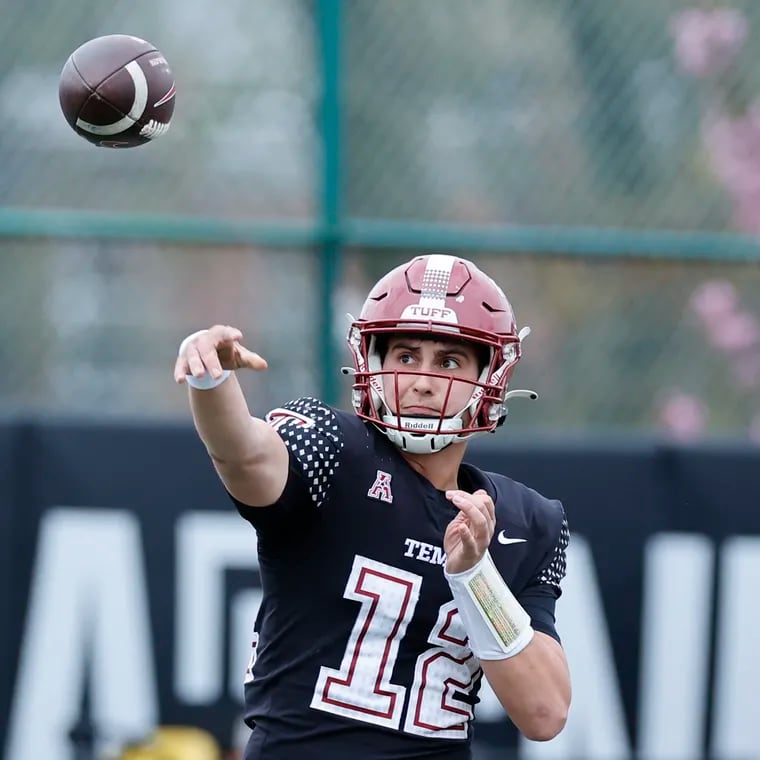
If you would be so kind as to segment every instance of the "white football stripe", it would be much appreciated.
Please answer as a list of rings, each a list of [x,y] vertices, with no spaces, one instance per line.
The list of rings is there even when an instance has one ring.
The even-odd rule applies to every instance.
[[[139,133],[141,137],[145,137],[148,139],[154,139],[161,136],[167,132],[169,128],[169,123],[162,123],[152,119],[148,123],[143,126]]]
[[[108,136],[118,134],[129,128],[143,115],[148,99],[148,85],[144,72],[136,61],[131,61],[124,67],[133,80],[135,89],[135,96],[129,112],[126,116],[114,123],[106,125],[95,125],[78,118],[76,124],[81,129],[92,134]]]

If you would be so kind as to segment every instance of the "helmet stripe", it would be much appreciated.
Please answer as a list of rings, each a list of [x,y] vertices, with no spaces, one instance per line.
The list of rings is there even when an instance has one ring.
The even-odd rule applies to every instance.
[[[449,284],[453,267],[457,257],[440,254],[429,255],[424,274],[422,279],[420,305],[443,307],[449,288]]]

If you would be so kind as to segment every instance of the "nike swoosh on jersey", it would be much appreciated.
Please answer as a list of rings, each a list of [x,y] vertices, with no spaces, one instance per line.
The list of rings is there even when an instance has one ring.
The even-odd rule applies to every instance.
[[[528,539],[520,538],[508,538],[504,530],[501,530],[497,537],[498,542],[503,545],[513,544],[517,543],[526,542]]]

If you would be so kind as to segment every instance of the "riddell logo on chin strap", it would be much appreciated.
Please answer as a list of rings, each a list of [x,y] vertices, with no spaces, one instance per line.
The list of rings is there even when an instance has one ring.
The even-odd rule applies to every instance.
[[[391,482],[392,476],[388,473],[377,469],[376,479],[367,493],[368,497],[388,503],[393,503],[393,498],[391,487]]]
[[[437,421],[433,420],[427,421],[421,420],[417,420],[410,418],[404,418],[402,422],[404,430],[420,431],[427,432],[440,432],[438,429],[439,426]]]

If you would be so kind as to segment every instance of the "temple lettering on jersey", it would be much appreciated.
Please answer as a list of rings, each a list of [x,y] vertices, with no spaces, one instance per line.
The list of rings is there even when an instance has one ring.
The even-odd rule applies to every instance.
[[[409,538],[406,538],[404,542],[407,548],[403,556],[412,558],[432,564],[444,565],[446,560],[446,555],[441,547],[432,545],[424,542]]]

